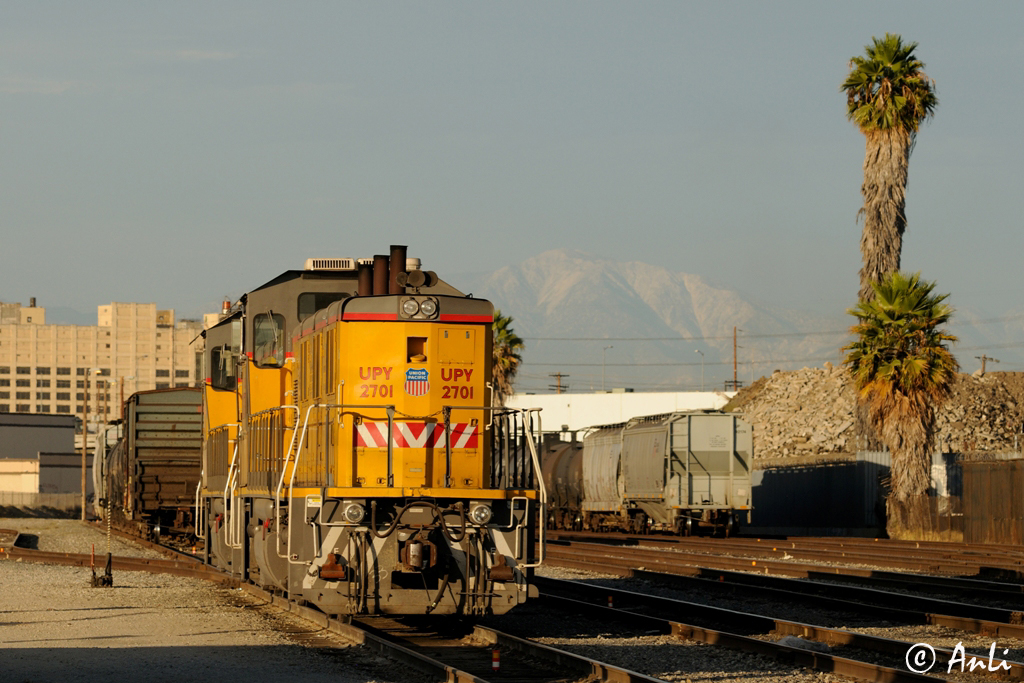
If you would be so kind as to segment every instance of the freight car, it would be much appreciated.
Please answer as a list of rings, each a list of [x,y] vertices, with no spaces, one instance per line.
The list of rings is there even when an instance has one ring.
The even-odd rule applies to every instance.
[[[156,538],[163,532],[189,538],[194,534],[194,498],[200,475],[202,393],[199,388],[173,388],[135,393],[127,399],[119,429],[120,437],[111,449],[106,448],[102,438],[96,447],[96,458],[103,462],[94,462],[98,495],[97,512],[102,519],[109,513],[112,524],[145,538]],[[111,424],[101,435],[106,437],[119,427]]]
[[[546,502],[534,437],[541,431],[538,413],[491,406],[493,305],[460,292],[406,256],[405,247],[392,247],[390,254],[367,259],[309,259],[305,269],[286,272],[242,296],[204,336],[203,476],[196,503],[206,562],[332,614],[501,614],[536,593],[529,579],[542,557],[535,557],[535,532]]]
[[[625,423],[592,428],[585,437],[580,450],[575,443],[547,448],[544,469],[546,483],[554,498],[548,525],[560,529],[601,531],[616,530],[638,533],[661,529],[689,536],[705,528],[731,535],[737,533],[750,508],[752,439],[750,426],[734,414],[701,411],[676,413],[637,418]]]
[[[582,530],[582,517],[581,513],[583,485],[582,474],[582,460],[583,446],[577,439],[574,431],[569,442],[559,440],[557,434],[546,434],[542,462],[542,471],[548,494],[547,518],[549,527],[570,530]]]

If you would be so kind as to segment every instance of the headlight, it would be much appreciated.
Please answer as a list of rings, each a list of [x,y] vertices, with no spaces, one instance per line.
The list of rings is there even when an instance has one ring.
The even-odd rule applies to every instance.
[[[356,524],[362,521],[365,515],[365,509],[360,503],[350,503],[345,506],[343,513],[344,518],[348,523]]]
[[[429,317],[433,316],[437,310],[437,306],[436,302],[430,299],[428,299],[421,302],[419,307],[421,312],[426,316]]]
[[[415,315],[419,312],[420,308],[419,304],[415,300],[411,299],[408,299],[402,303],[402,309],[405,315],[411,317]]]
[[[474,524],[483,525],[489,522],[492,517],[492,510],[487,505],[481,504],[477,504],[472,507],[469,514],[470,519]]]

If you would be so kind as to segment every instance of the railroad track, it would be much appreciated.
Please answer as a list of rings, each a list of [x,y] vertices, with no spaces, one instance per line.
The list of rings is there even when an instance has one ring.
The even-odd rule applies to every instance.
[[[742,538],[719,539],[713,538],[580,532],[548,531],[551,540],[660,547],[685,555],[712,555],[726,559],[772,561],[785,560],[791,564],[824,562],[866,565],[939,574],[984,576],[989,575],[1024,580],[1024,553],[1020,549],[994,545],[938,542],[893,541],[885,539],[827,538],[774,539]],[[1024,595],[1024,584],[1018,589]]]
[[[925,681],[938,679],[909,672],[898,664],[911,644],[811,624],[656,597],[607,587],[537,578],[543,597],[544,619],[564,619],[581,614],[593,615],[604,624],[669,634],[677,638],[774,657],[785,664],[834,673],[865,681]],[[542,681],[616,681],[655,682],[659,679],[478,625],[458,626],[454,620],[362,618],[352,623],[329,617],[310,607],[296,604],[198,563],[192,556],[162,559],[114,558],[113,569],[170,573],[217,581],[241,588],[256,599],[305,619],[310,625],[310,637],[325,629],[424,673],[432,680],[483,683],[493,680],[535,683]],[[88,566],[91,559],[88,554],[49,553],[17,547],[17,532],[0,530],[0,559]],[[776,638],[788,635],[824,643],[835,649],[831,652],[817,652],[776,642]],[[708,577],[695,579],[718,589],[744,588],[723,580],[724,574],[715,579]],[[1024,678],[1024,664],[1009,662],[1011,678]],[[501,672],[496,676],[491,672],[493,650],[500,650]],[[947,662],[952,652],[935,648],[939,663]],[[608,561],[591,554],[602,571],[608,571]],[[605,606],[610,595],[615,608]],[[746,588],[765,591],[765,585]],[[679,621],[679,614],[685,614],[687,623]],[[773,578],[754,575],[755,579]]]
[[[660,555],[645,553],[652,548],[637,548],[630,553],[630,557],[644,557],[655,562],[672,557],[681,568],[680,573],[699,574],[700,567],[727,570],[768,572],[779,575],[877,587],[883,586],[907,590],[919,590],[974,599],[983,598],[1003,604],[1013,604],[1024,608],[1024,584],[1016,581],[1000,581],[959,576],[943,576],[850,567],[827,566],[787,561],[780,563],[772,557],[764,558],[767,552],[777,554],[795,543],[802,543],[803,539],[783,542],[789,545],[777,545],[780,541],[772,541],[766,545],[751,546],[749,540],[740,547],[737,543],[728,557],[719,558],[713,554],[716,548],[726,547],[730,542],[698,538],[704,551],[695,555],[682,553]],[[607,541],[600,534],[585,535],[583,541],[554,541],[552,546],[558,553],[558,543],[570,548],[574,543],[593,542],[603,545],[631,545],[641,541],[646,546],[662,546],[672,549],[679,547],[681,542],[691,540],[668,537],[614,536]],[[887,545],[878,546],[874,539],[852,539],[864,545],[875,543],[876,552],[911,552],[891,548]],[[847,543],[842,539],[807,539],[815,543],[828,543],[840,546]],[[746,548],[746,555],[736,557],[738,547]],[[844,559],[838,555],[830,558],[831,563]],[[1003,551],[1010,556],[1022,554],[1017,551]],[[559,534],[562,539],[570,539],[574,534]],[[943,553],[948,553],[948,544],[935,543],[944,547]],[[883,565],[885,560],[880,558],[874,563]],[[916,543],[904,542],[899,545],[917,545]]]
[[[633,566],[654,566],[659,569],[678,567],[677,573],[690,572],[703,568],[742,571],[800,578],[857,577],[875,582],[875,577],[894,583],[927,585],[952,587],[958,585],[967,588],[981,590],[992,588],[1002,594],[1015,592],[1021,594],[1022,585],[1013,580],[998,582],[974,578],[970,582],[963,577],[976,577],[982,574],[979,565],[963,565],[955,572],[947,565],[933,563],[927,566],[916,565],[916,571],[933,573],[920,575],[890,572],[871,568],[839,565],[845,558],[837,556],[827,560],[830,564],[797,561],[793,556],[782,555],[742,554],[734,549],[728,553],[716,554],[706,550],[700,552],[675,549],[659,549],[590,540],[567,540],[563,539],[549,539],[547,551],[565,562],[571,562],[574,557],[584,562],[588,556],[608,555],[610,548],[620,548],[636,561]],[[881,561],[874,566],[885,566]]]
[[[682,601],[572,581],[538,578],[537,584],[546,603],[570,613],[587,613],[607,623],[617,622],[654,630],[679,638],[769,656],[788,664],[796,664],[812,670],[835,673],[864,681],[910,682],[940,680],[931,676],[915,673],[899,666],[912,643],[889,639]],[[789,645],[769,638],[780,638],[793,636],[850,652],[848,656]],[[953,651],[936,648],[937,664],[947,664]],[[1024,664],[1010,663],[1014,679],[1024,677]],[[678,614],[687,614],[688,624],[676,620]],[[868,659],[885,659],[889,664],[880,664]]]
[[[497,674],[501,682],[538,683],[544,681],[618,681],[626,683],[665,683],[658,679],[478,625],[457,639],[451,638],[450,633],[434,632],[421,628],[414,634],[408,625],[396,620],[368,619],[361,625],[330,617],[313,608],[295,603],[200,563],[194,558],[187,556],[181,559],[166,559],[113,557],[113,570],[166,573],[218,582],[241,589],[268,604],[299,616],[320,629],[325,629],[424,673],[433,680],[463,683],[488,683],[492,678],[492,658],[495,650],[503,653],[504,669]],[[18,531],[0,529],[0,560],[76,566],[96,566],[94,555],[42,551],[18,546]]]
[[[766,575],[701,567],[675,565],[671,559],[656,558],[652,563],[646,554],[637,555],[637,548],[610,550],[607,546],[594,548],[592,544],[575,544],[570,548],[558,545],[549,545],[547,559],[550,564],[589,571],[643,579],[678,588],[698,588],[707,592],[744,591],[751,597],[763,598],[769,596],[783,602],[804,602],[814,606],[884,616],[903,623],[917,623],[948,627],[969,632],[1024,640],[1024,614],[1021,610],[1021,599],[1014,592],[1005,593],[992,589],[990,594],[1007,596],[1013,607],[992,607],[899,592],[884,591],[870,586],[840,585],[803,578],[799,580]],[[912,581],[901,588],[921,588],[921,584]],[[958,591],[970,591],[969,587],[957,587]],[[649,551],[663,556],[674,554]],[[833,578],[827,574],[821,574],[825,578]]]

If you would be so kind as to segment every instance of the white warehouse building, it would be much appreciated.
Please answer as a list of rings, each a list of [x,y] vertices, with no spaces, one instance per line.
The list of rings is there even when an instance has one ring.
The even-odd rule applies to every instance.
[[[508,408],[542,408],[541,417],[544,432],[560,431],[565,426],[570,431],[581,430],[592,426],[621,423],[635,417],[684,411],[705,410],[720,410],[734,396],[736,392],[652,392],[636,393],[624,391],[598,393],[524,394],[516,394],[507,401]]]

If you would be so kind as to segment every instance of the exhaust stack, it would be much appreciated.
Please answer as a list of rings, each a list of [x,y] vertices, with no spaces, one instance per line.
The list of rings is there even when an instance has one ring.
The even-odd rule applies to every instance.
[[[407,246],[403,245],[391,245],[390,249],[389,294],[400,294],[404,292],[404,283],[399,285],[398,278],[399,274],[405,272],[407,257]]]
[[[386,255],[374,255],[373,270],[373,295],[385,295],[389,293],[389,257]]]

